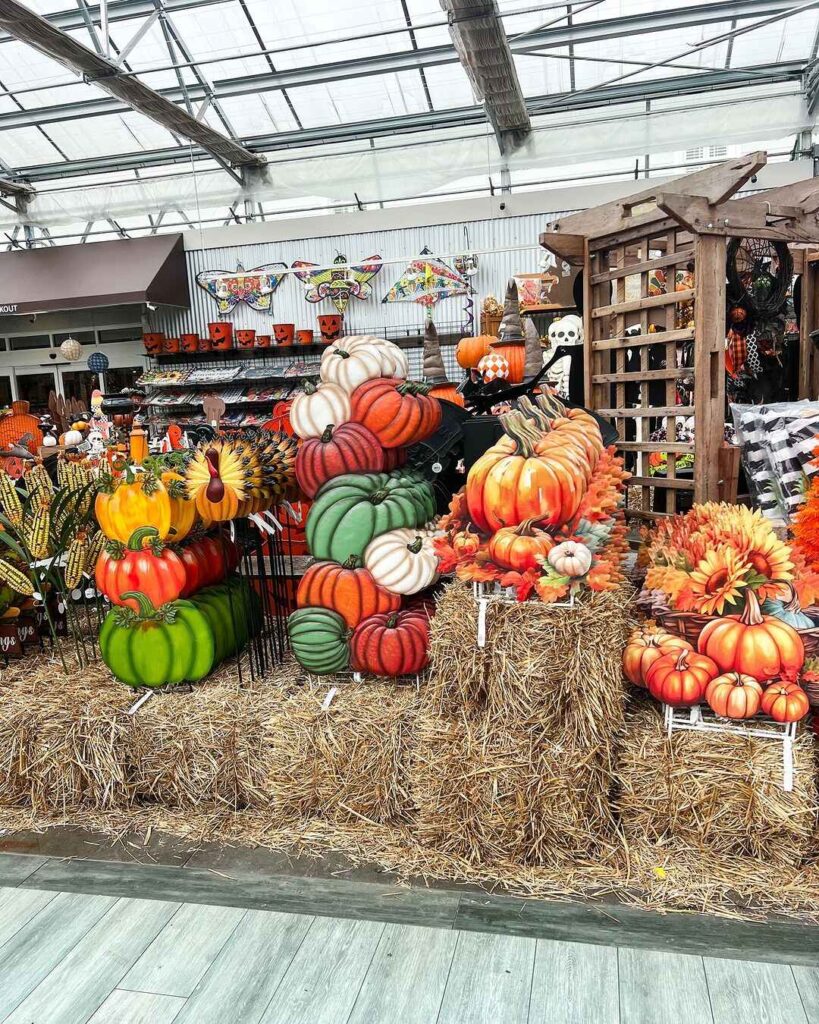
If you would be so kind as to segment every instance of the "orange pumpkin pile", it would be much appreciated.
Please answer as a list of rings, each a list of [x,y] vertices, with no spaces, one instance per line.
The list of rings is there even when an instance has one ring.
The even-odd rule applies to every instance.
[[[582,409],[567,409],[553,395],[542,394],[534,401],[521,397],[515,410],[499,417],[505,434],[471,466],[464,489],[455,498],[440,525],[446,534],[436,540],[443,571],[455,571],[458,578],[512,588],[519,601],[535,595],[546,604],[561,600],[585,586],[595,590],[613,589],[621,581],[620,566],[625,530],[619,510],[626,475],[613,449],[605,450],[596,420]]]

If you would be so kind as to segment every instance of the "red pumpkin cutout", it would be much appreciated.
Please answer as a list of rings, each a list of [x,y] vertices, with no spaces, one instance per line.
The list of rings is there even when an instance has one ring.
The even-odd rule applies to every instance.
[[[701,701],[710,683],[719,673],[719,669],[715,662],[710,658],[692,651],[684,650],[671,652],[656,660],[647,671],[645,678],[648,689],[654,698],[666,704],[677,707],[691,706]]]
[[[236,331],[235,337],[238,343],[238,347],[247,349],[248,348],[253,348],[255,343],[255,329],[241,329]]]
[[[350,642],[350,662],[353,670],[383,676],[396,676],[414,674],[421,671],[428,664],[429,628],[429,618],[422,612],[410,610],[385,614],[376,614],[362,621],[356,628]]]
[[[370,473],[382,471],[384,466],[384,452],[375,436],[363,425],[356,423],[347,423],[336,427],[329,425],[320,437],[306,439],[299,448],[295,462],[295,474],[302,491],[311,499],[326,481],[334,477],[350,473]]]
[[[180,348],[182,352],[189,354],[198,351],[199,345],[199,338],[197,334],[193,333],[184,333],[180,335]]]
[[[792,682],[782,681],[771,684],[765,691],[761,700],[761,710],[775,721],[782,723],[787,723],[799,721],[808,714],[810,707],[809,697],[799,684]]]

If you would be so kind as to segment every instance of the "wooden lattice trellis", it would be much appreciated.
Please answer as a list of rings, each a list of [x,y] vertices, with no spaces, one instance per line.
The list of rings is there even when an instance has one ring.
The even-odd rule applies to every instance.
[[[728,497],[736,489],[737,451],[723,445],[725,409],[724,369],[727,237],[760,237],[805,245],[819,241],[819,182],[813,179],[730,202],[729,198],[764,166],[767,155],[759,151],[651,188],[628,198],[575,214],[548,225],[540,244],[584,269],[585,404],[616,423],[621,451],[634,453],[634,484],[642,489],[642,516],[654,518],[661,503],[664,514],[676,511],[679,492],[692,491],[697,502]],[[819,368],[812,366],[808,322],[819,322],[812,315],[817,293],[804,274],[800,391],[815,394]],[[682,378],[693,378],[693,405],[677,405],[677,382]],[[667,454],[666,475],[649,475],[648,459],[655,451]],[[677,439],[684,418],[695,416],[694,444]],[[678,461],[686,453],[694,456],[693,479],[679,476]],[[649,435],[665,418],[666,441],[651,441]],[[806,252],[800,252],[801,266],[813,266]],[[685,277],[677,291],[677,272]],[[657,275],[664,275],[666,285],[656,282]],[[655,511],[648,511],[653,491]]]

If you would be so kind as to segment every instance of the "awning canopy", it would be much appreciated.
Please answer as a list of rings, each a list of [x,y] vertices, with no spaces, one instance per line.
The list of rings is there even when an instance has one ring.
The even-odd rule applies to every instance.
[[[16,251],[0,254],[0,315],[11,315],[149,302],[157,304],[188,307],[190,303],[182,234],[174,234]]]

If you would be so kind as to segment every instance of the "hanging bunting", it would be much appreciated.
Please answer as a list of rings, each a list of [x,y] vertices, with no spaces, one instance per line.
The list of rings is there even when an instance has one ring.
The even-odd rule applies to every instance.
[[[316,269],[319,265],[302,260],[296,260],[292,265],[297,277],[306,287],[306,302],[317,303],[328,298],[340,313],[344,313],[351,297],[365,301],[372,293],[372,287],[368,282],[382,270],[381,255],[368,256],[359,266],[347,266],[347,256],[338,254],[334,260],[334,268]]]
[[[270,311],[272,295],[281,282],[283,276],[281,272],[287,269],[287,265],[283,263],[269,263],[246,271],[241,263],[237,263],[236,271],[212,270],[203,271],[196,275],[196,283],[211,295],[217,303],[220,315],[230,313],[239,302],[244,302],[251,308],[260,312]]]
[[[441,299],[453,296],[471,294],[471,285],[469,279],[442,260],[431,256],[431,250],[425,247],[417,258],[406,267],[398,281],[392,286],[382,300],[382,303],[408,301],[416,302],[429,308]]]

